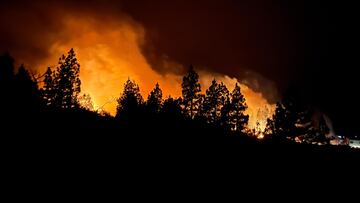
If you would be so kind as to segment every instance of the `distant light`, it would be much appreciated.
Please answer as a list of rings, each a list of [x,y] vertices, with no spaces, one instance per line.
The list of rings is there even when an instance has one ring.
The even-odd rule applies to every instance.
[[[351,139],[349,142],[349,146],[353,148],[360,148],[360,140],[355,140]]]

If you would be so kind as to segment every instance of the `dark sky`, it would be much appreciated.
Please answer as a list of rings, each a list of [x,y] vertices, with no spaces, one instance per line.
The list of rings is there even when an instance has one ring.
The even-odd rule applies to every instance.
[[[170,1],[160,0],[144,1],[146,0],[100,1],[0,1],[0,51],[6,51],[22,53],[33,53],[28,57],[44,57],[48,54],[46,46],[56,37],[61,25],[57,18],[67,12],[75,12],[81,15],[105,15],[112,18],[120,18],[127,15],[146,29],[146,40],[142,49],[147,59],[158,72],[180,72],[184,71],[164,69],[159,62],[163,56],[186,66],[191,63],[221,73],[240,78],[254,75],[267,79],[261,80],[257,90],[266,89],[270,81],[274,82],[281,94],[290,89],[299,93],[305,102],[326,112],[334,121],[338,129],[355,129],[359,108],[358,91],[356,68],[352,63],[354,54],[350,54],[353,46],[352,30],[355,17],[353,6],[325,1],[281,1],[255,0],[251,1],[231,0],[202,0],[196,1],[174,0]]]

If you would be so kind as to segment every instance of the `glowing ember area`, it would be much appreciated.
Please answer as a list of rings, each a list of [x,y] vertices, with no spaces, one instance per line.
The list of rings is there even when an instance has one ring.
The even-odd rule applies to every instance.
[[[122,21],[110,22],[101,22],[90,18],[68,17],[64,19],[65,26],[63,30],[63,38],[52,44],[50,50],[51,56],[39,64],[40,70],[43,73],[48,66],[55,67],[58,59],[61,54],[65,54],[70,48],[74,48],[77,54],[81,67],[80,75],[82,83],[82,93],[90,94],[96,111],[102,109],[109,112],[114,115],[116,107],[116,100],[120,95],[125,81],[129,78],[133,79],[139,84],[142,95],[146,99],[148,94],[158,81],[163,91],[164,98],[170,95],[174,97],[181,97],[181,86],[182,76],[171,74],[162,75],[154,71],[146,60],[141,51],[141,47],[144,41],[145,31],[141,26],[128,19]],[[258,132],[262,132],[265,127],[267,118],[271,116],[274,110],[274,105],[270,105],[262,95],[263,94],[252,91],[248,86],[241,84],[242,92],[245,96],[248,107],[246,113],[250,115],[248,128],[254,129]],[[226,76],[208,72],[199,71],[201,85],[203,93],[210,86],[211,82],[214,78],[225,83],[230,92],[234,87],[237,79]],[[177,63],[172,62],[175,66],[179,67]]]
[[[72,46],[75,50],[81,66],[80,76],[82,83],[82,93],[87,93],[91,95],[95,109],[101,108],[114,114],[116,107],[116,98],[118,98],[123,88],[123,84],[129,77],[134,80],[139,84],[143,96],[147,95],[158,81],[165,96],[170,94],[176,96],[181,94],[179,87],[181,83],[181,78],[174,75],[161,75],[152,70],[141,52],[140,47],[144,39],[144,30],[139,26],[128,20],[121,22],[99,22],[91,19],[71,18],[64,21],[66,25],[64,32],[65,38],[55,43],[51,47],[51,56],[39,65],[43,72],[48,65],[55,66],[60,55],[66,53]]]
[[[202,90],[205,91],[205,87],[206,88],[210,86],[211,82],[214,78],[219,81],[222,81],[228,88],[231,93],[234,87],[236,82],[240,83],[241,90],[245,97],[248,108],[246,112],[249,116],[248,128],[256,130],[254,132],[260,136],[257,136],[263,138],[262,134],[266,126],[267,119],[271,117],[275,110],[275,104],[269,104],[262,94],[254,91],[246,85],[241,83],[235,78],[231,78],[228,76],[223,76],[216,74],[204,72],[200,72],[200,81],[203,88]]]

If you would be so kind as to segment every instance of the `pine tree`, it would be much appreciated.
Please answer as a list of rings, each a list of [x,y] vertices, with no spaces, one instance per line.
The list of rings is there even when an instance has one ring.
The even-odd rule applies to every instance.
[[[157,82],[155,88],[151,91],[148,97],[148,99],[146,103],[146,106],[149,111],[153,113],[158,113],[160,111],[162,104],[162,91],[158,83]]]
[[[201,88],[199,81],[199,76],[195,71],[193,67],[194,66],[190,66],[188,73],[183,77],[182,86],[182,93],[183,99],[184,111],[186,115],[193,119],[196,115],[198,113],[199,107],[199,103]]]
[[[240,131],[244,130],[245,126],[247,125],[249,116],[245,115],[245,111],[247,108],[246,101],[245,103],[245,98],[241,92],[240,86],[236,83],[235,87],[231,95],[230,115],[230,121],[231,129],[235,131]]]
[[[277,102],[275,112],[271,119],[268,119],[267,128],[266,126],[265,135],[270,135],[281,138],[294,138],[299,135],[303,134],[304,131],[302,126],[306,125],[310,118],[308,113],[306,110],[302,109],[300,105],[295,103],[293,98],[285,98],[281,102]]]
[[[35,82],[26,69],[23,65],[21,65],[16,75],[15,76],[15,88],[14,92],[15,98],[15,102],[17,109],[23,111],[28,111],[26,112],[32,111],[38,108],[39,101],[40,95],[38,89],[37,82]]]
[[[181,115],[181,108],[180,104],[182,103],[181,99],[175,99],[170,96],[166,99],[165,98],[161,111],[161,113],[165,114],[168,117],[180,117]]]
[[[129,79],[125,82],[123,92],[120,97],[117,101],[118,103],[116,117],[119,117],[118,118],[122,116],[126,117],[133,116],[138,113],[139,109],[143,102],[143,99],[140,93],[140,91],[139,86],[135,83],[136,82]]]
[[[67,109],[72,108],[78,107],[78,96],[81,90],[80,88],[81,82],[79,77],[80,69],[80,65],[77,60],[75,53],[72,48],[68,53],[66,58],[63,54],[59,60],[59,65],[57,69],[53,79],[54,87],[54,103],[55,107]]]
[[[283,125],[285,118],[286,120],[285,113],[286,112],[283,106],[279,101],[276,105],[276,108],[274,114],[271,119],[268,119],[267,122],[265,130],[265,132],[264,132],[266,136],[272,136],[270,135],[276,136],[283,137],[285,133],[284,125]]]
[[[49,66],[46,71],[45,73],[43,83],[44,81],[44,85],[41,92],[42,92],[42,98],[46,106],[50,106],[54,104],[54,100],[55,94],[54,96],[55,90],[54,88],[53,73]]]
[[[205,95],[203,94],[199,94],[199,96],[197,101],[198,107],[199,105],[196,115],[195,119],[196,118],[204,121],[208,121],[207,120],[209,116],[206,115],[209,114],[209,110],[207,105],[205,103]]]
[[[206,91],[205,99],[202,105],[202,116],[206,118],[207,122],[212,123],[214,123],[220,120],[221,114],[221,110],[225,104],[226,100],[229,95],[229,92],[226,87],[223,83],[219,84],[217,83],[215,79],[212,82],[211,86]]]
[[[228,96],[225,101],[223,107],[221,109],[220,125],[225,129],[227,130],[231,130],[231,119],[230,121],[231,113],[231,101],[229,96]]]

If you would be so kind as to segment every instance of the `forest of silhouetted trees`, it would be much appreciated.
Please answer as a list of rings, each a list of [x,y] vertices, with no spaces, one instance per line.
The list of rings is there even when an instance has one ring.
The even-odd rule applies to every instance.
[[[94,110],[89,95],[81,95],[80,67],[73,48],[65,55],[61,56],[56,68],[48,68],[43,75],[35,76],[26,68],[22,65],[18,68],[14,68],[15,61],[9,54],[5,54],[0,57],[1,127],[0,131],[3,138],[11,140],[15,139],[24,146],[65,146],[69,145],[84,146],[88,149],[105,149],[109,146],[123,148],[133,147],[150,150],[158,150],[176,152],[186,149],[197,150],[249,149],[253,150],[262,148],[258,146],[282,145],[297,149],[299,145],[293,141],[301,136],[305,143],[320,143],[327,146],[330,142],[325,136],[329,130],[321,118],[317,124],[312,123],[313,110],[299,103],[296,97],[290,93],[284,97],[283,101],[277,103],[275,113],[268,121],[264,134],[264,139],[258,140],[255,130],[247,128],[248,116],[245,112],[247,107],[245,98],[241,91],[240,85],[236,84],[233,90],[229,90],[221,81],[214,80],[203,95],[199,80],[199,76],[191,65],[182,82],[182,97],[176,98],[169,96],[164,99],[160,85],[156,83],[154,88],[149,94],[147,98],[142,97],[139,86],[129,78],[125,83],[117,101],[116,116],[111,116],[108,112]]]

